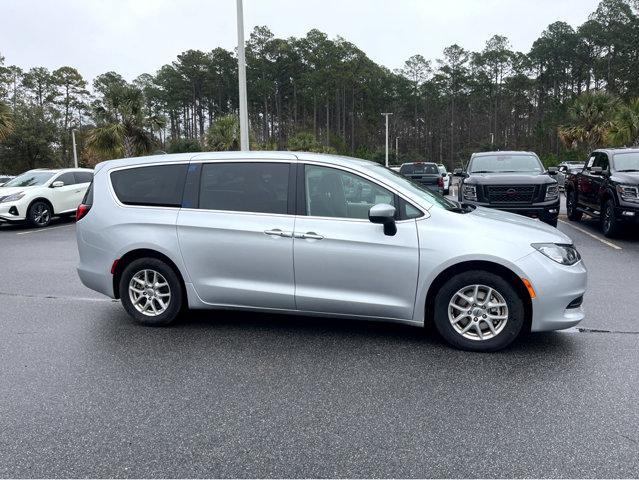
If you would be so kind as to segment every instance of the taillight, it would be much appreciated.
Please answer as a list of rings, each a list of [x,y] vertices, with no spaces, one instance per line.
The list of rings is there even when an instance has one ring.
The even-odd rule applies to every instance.
[[[92,205],[80,204],[77,209],[76,212],[76,221],[78,221],[85,217],[90,210]]]
[[[443,177],[440,176],[438,179],[438,186],[443,188],[444,186],[444,181]]]

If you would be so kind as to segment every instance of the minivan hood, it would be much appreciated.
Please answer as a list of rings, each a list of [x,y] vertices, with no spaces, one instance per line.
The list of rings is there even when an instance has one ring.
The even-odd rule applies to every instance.
[[[484,174],[472,174],[463,182],[467,184],[494,185],[501,185],[505,184],[510,185],[519,185],[524,184],[528,185],[532,184],[537,185],[557,183],[551,176],[544,174],[521,174],[499,173],[486,173]]]
[[[490,231],[497,235],[519,236],[519,238],[529,244],[534,243],[549,243],[572,244],[572,240],[567,235],[555,228],[543,222],[520,215],[499,210],[480,207],[476,207],[474,211],[463,215],[463,217],[475,225],[469,225],[469,232]]]

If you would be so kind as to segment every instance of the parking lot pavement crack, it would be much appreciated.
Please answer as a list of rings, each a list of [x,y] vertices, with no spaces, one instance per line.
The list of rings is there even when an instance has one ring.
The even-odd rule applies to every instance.
[[[587,333],[610,334],[620,334],[639,335],[639,331],[624,331],[608,330],[600,329],[584,328],[578,327],[577,330],[581,333]]]
[[[0,297],[3,296],[18,298],[50,299],[57,300],[74,301],[72,300],[91,302],[118,302],[118,300],[106,298],[79,297],[61,296],[56,295],[36,294],[26,294],[7,292],[0,292]]]

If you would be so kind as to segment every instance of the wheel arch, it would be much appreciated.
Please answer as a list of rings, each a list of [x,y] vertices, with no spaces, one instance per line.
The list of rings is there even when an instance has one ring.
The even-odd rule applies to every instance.
[[[531,298],[525,285],[519,275],[509,268],[501,264],[485,260],[468,260],[447,267],[436,276],[428,288],[424,316],[424,325],[429,327],[434,324],[434,312],[435,298],[437,293],[447,280],[460,273],[472,270],[480,270],[489,272],[499,276],[507,281],[512,285],[524,304],[525,320],[523,331],[530,331],[532,323],[532,318],[533,310]]]
[[[55,209],[53,203],[50,199],[47,198],[42,196],[38,196],[30,201],[28,205],[27,209],[25,213],[25,217],[27,217],[30,210],[33,204],[39,201],[43,202],[48,204],[51,209],[52,215],[56,214],[55,213]]]
[[[138,248],[128,252],[119,258],[115,267],[113,274],[113,288],[114,298],[118,299],[120,298],[119,289],[119,285],[122,274],[128,265],[134,261],[141,258],[153,258],[165,262],[174,272],[180,281],[183,297],[185,300],[187,297],[186,287],[184,278],[180,270],[175,263],[166,255],[156,250],[145,248]]]

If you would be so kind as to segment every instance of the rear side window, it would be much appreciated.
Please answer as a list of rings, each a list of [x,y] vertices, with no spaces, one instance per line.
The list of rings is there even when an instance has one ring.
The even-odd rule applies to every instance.
[[[199,201],[199,208],[203,209],[280,214],[287,214],[287,209],[289,170],[289,164],[284,163],[251,162],[241,163],[216,163],[204,164],[202,168]]]
[[[163,165],[149,166],[119,170],[111,173],[111,180],[115,194],[122,203],[127,205],[181,207],[183,193],[188,164],[178,164],[176,165]]]
[[[85,205],[89,206],[93,205],[93,182],[91,182],[88,188],[82,201],[82,204]]]
[[[74,172],[75,179],[76,183],[80,184],[84,183],[88,183],[92,182],[93,178],[93,174],[89,172]]]

